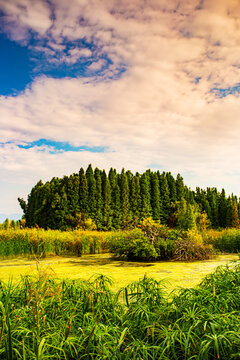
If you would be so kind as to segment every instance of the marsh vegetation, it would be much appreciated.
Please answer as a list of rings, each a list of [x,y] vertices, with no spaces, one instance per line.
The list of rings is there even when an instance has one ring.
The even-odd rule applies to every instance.
[[[212,274],[207,276],[196,288],[179,290],[167,295],[161,282],[151,278],[145,277],[124,287],[116,293],[111,290],[111,278],[101,275],[93,277],[88,280],[57,280],[39,271],[37,277],[22,277],[18,283],[0,283],[0,359],[107,359],[226,359],[239,359],[240,337],[239,333],[240,319],[239,313],[240,271],[239,263],[219,268]]]

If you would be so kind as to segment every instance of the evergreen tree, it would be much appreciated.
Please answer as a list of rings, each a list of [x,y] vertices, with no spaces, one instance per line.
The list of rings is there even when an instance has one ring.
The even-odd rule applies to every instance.
[[[93,219],[95,215],[96,211],[96,182],[94,176],[93,170],[91,164],[90,164],[87,169],[86,171],[86,175],[88,187],[88,198],[87,207],[88,211],[87,212],[89,215],[91,219]]]
[[[83,168],[81,168],[79,172],[79,210],[85,214],[87,214],[88,210],[88,185],[86,176]]]
[[[218,215],[218,202],[217,189],[215,188],[207,188],[207,199],[209,203],[211,210],[211,218],[210,218],[212,226],[214,227],[218,227],[219,226]]]
[[[162,210],[161,221],[163,224],[167,224],[169,220],[171,209],[170,197],[170,193],[166,176],[166,173],[164,172],[160,175],[159,180],[160,178],[160,191],[162,206]]]
[[[49,219],[48,220],[49,227],[53,229],[60,229],[64,227],[65,225],[65,217],[68,212],[67,211],[67,197],[64,186],[62,188],[58,185],[60,185],[58,181],[56,181],[50,184],[53,189],[55,185],[55,191],[51,193],[54,195],[52,196],[51,207],[51,214]]]
[[[121,201],[122,219],[122,224],[124,228],[127,227],[128,227],[129,215],[129,192],[128,179],[124,169],[123,168],[121,173],[120,180],[120,189]]]
[[[151,193],[150,182],[149,173],[146,172],[141,176],[140,181],[140,186],[141,200],[140,217],[141,219],[148,218],[152,216],[151,201]]]
[[[32,188],[32,189],[30,194],[28,198],[28,202],[26,216],[26,224],[28,227],[32,227],[39,224],[38,223],[39,216],[41,205],[41,191],[43,187],[43,184],[41,180]]]
[[[193,205],[192,205],[189,203],[183,198],[182,197],[181,201],[177,202],[177,214],[176,212],[177,218],[177,227],[181,229],[187,230],[196,228],[196,224],[197,212]]]
[[[26,221],[26,226],[30,227],[37,225],[44,228],[63,229],[69,226],[74,229],[79,223],[84,224],[89,216],[96,222],[98,229],[127,227],[134,226],[142,219],[152,216],[154,220],[160,219],[162,223],[175,227],[178,221],[178,227],[191,228],[196,226],[203,228],[208,225],[208,217],[213,227],[239,227],[240,205],[236,196],[226,198],[224,188],[220,194],[216,188],[209,188],[205,191],[199,188],[194,192],[184,185],[182,177],[178,174],[175,181],[170,172],[160,174],[159,171],[155,173],[148,170],[141,175],[122,170],[120,174],[111,168],[107,177],[105,172],[95,168],[94,174],[90,164],[85,172],[82,167],[78,174],[65,176],[61,179],[55,178],[44,184],[40,181],[33,187],[26,203],[23,198],[18,199],[20,205],[23,210]]]
[[[169,192],[170,202],[171,202],[175,203],[177,200],[177,194],[176,181],[172,175],[171,172],[167,172],[166,175],[167,180],[168,184]]]
[[[9,229],[10,225],[9,220],[7,217],[3,223],[3,227],[5,230]]]
[[[224,228],[225,226],[226,228],[226,223],[227,205],[227,201],[224,188],[222,191],[220,195],[219,202],[218,212],[219,218],[219,226]]]
[[[80,208],[79,207],[79,192],[80,180],[78,175],[77,174],[73,174],[68,177],[64,177],[65,181],[65,185],[68,203],[68,212],[71,213],[75,212],[79,212]]]
[[[101,171],[97,168],[95,168],[94,173],[94,175],[96,183],[96,213],[94,219],[95,222],[98,230],[101,230],[103,225],[103,205],[102,186],[102,178]]]
[[[153,220],[160,220],[162,212],[162,207],[160,195],[160,190],[159,181],[157,173],[153,173],[151,177],[151,200],[152,214]]]
[[[140,216],[141,202],[141,195],[140,180],[138,172],[134,177],[132,181],[131,194],[130,199],[132,216],[135,221],[139,221],[138,220]]]
[[[181,201],[181,199],[185,197],[185,188],[184,184],[183,179],[180,174],[177,174],[176,183],[177,200],[180,201]]]
[[[240,223],[239,221],[239,217],[238,210],[237,201],[235,197],[233,197],[232,200],[232,215],[231,226],[237,228],[239,228]]]
[[[22,208],[24,215],[26,215],[27,209],[27,205],[26,201],[22,198],[18,197],[18,201],[20,205],[21,209]]]
[[[111,191],[111,208],[112,220],[112,224],[113,228],[118,229],[121,227],[121,207],[120,192],[120,188],[118,182],[118,177],[116,171],[116,170],[111,168],[108,175]]]
[[[230,197],[228,197],[227,200],[226,216],[226,225],[227,227],[231,227],[232,225],[232,208],[233,210],[232,198]]]
[[[102,188],[103,208],[103,223],[104,229],[110,229],[111,227],[111,189],[108,177],[107,176],[105,170],[103,170],[102,175]]]

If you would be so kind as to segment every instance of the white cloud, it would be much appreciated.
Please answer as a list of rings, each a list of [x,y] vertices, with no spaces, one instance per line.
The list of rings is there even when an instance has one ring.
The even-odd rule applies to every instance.
[[[240,118],[239,97],[231,95],[219,100],[210,90],[214,87],[225,88],[237,84],[239,77],[239,20],[236,15],[239,11],[238,1],[156,1],[89,1],[71,0],[71,6],[64,0],[54,2],[55,20],[51,23],[46,3],[39,1],[38,9],[43,26],[32,24],[35,15],[29,20],[30,10],[25,11],[25,16],[16,9],[16,1],[12,1],[12,6],[4,7],[0,5],[17,24],[19,29],[34,28],[42,38],[47,32],[50,46],[55,52],[66,50],[61,38],[65,37],[72,41],[84,38],[97,46],[93,53],[87,48],[72,47],[63,61],[73,63],[83,57],[88,58],[94,56],[95,60],[88,69],[96,71],[103,68],[107,63],[100,56],[106,55],[112,62],[101,78],[65,79],[38,78],[25,92],[15,97],[0,97],[0,129],[2,142],[14,142],[0,148],[0,167],[4,181],[17,177],[20,182],[32,185],[40,178],[47,179],[76,171],[89,163],[102,168],[116,167],[120,170],[122,166],[133,171],[142,171],[150,164],[159,164],[166,170],[186,174],[186,183],[190,185],[211,186],[217,185],[239,194],[239,138]],[[89,152],[54,154],[34,148],[30,149],[19,149],[17,144],[26,141],[32,141],[45,137],[57,141],[68,141],[75,145],[106,146],[110,149],[105,153],[93,153]],[[119,79],[110,80],[122,63],[127,69]],[[32,1],[24,0],[28,10]],[[196,84],[197,76],[201,80]]]

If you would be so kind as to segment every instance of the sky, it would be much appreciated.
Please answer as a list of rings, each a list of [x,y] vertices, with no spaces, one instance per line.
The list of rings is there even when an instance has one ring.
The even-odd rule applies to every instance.
[[[22,214],[17,201],[18,196],[26,198],[32,187],[41,179],[45,182],[55,176],[69,175],[87,167],[89,163],[102,169],[116,168],[119,172],[123,168],[140,173],[148,169],[172,172],[175,177],[179,172],[189,187],[215,187],[240,196],[240,0],[37,0],[0,0],[0,215]]]

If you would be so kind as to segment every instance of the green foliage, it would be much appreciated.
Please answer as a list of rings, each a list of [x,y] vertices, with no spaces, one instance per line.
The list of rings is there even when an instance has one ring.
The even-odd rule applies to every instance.
[[[191,289],[180,289],[167,297],[162,282],[146,277],[129,285],[116,294],[111,291],[112,280],[104,275],[97,275],[86,281],[80,280],[56,280],[40,270],[36,278],[30,276],[22,277],[18,283],[0,283],[0,359],[26,359],[30,360],[57,359],[63,360],[84,359],[154,360],[165,359],[187,360],[186,359],[210,360],[223,359],[221,360],[239,359],[240,338],[239,334],[240,318],[239,312],[240,308],[239,298],[240,288],[240,264],[218,268],[213,274],[207,276],[198,287]]]
[[[75,212],[71,213],[73,214],[69,214],[65,215],[65,222],[66,226],[62,227],[62,229],[69,230],[79,229],[84,230],[88,230],[93,231],[91,230],[96,230],[96,226],[94,222],[90,219],[92,218],[86,218],[84,212],[79,213]]]
[[[130,260],[143,260],[148,261],[172,259],[182,261],[188,261],[208,259],[212,254],[212,246],[210,245],[203,244],[202,235],[197,231],[185,231],[185,232],[173,229],[170,229],[166,226],[154,221],[150,218],[143,220],[140,224],[140,229],[136,229],[131,231],[114,233],[110,241],[109,246],[110,251],[116,256],[124,257]]]
[[[204,243],[213,245],[213,247],[217,250],[222,252],[233,253],[239,253],[240,251],[240,230],[238,229],[225,229],[221,231],[208,230],[210,231],[208,231],[203,233]]]
[[[107,177],[105,170],[93,169],[90,164],[85,172],[82,167],[78,174],[73,174],[69,176],[65,176],[61,179],[55,178],[44,184],[40,180],[31,190],[27,202],[19,197],[19,203],[24,212],[27,227],[32,227],[36,225],[42,228],[60,229],[68,227],[69,217],[82,212],[86,218],[91,218],[96,225],[98,230],[129,229],[137,226],[142,219],[151,217],[156,221],[160,220],[162,224],[183,229],[196,228],[201,214],[206,214],[213,228],[224,227],[239,227],[239,200],[234,196],[226,198],[225,191],[219,193],[216,188],[209,188],[205,191],[199,188],[194,192],[184,185],[183,178],[178,174],[176,179],[169,173],[147,170],[142,174],[133,174],[129,171],[122,169],[121,173],[117,173],[115,169],[111,168]]]
[[[109,246],[110,252],[117,256],[121,256],[125,257],[130,260],[154,260],[157,258],[157,254],[153,244],[150,243],[147,238],[140,229],[136,229],[131,231],[125,232],[120,232],[113,235],[110,241]]]

